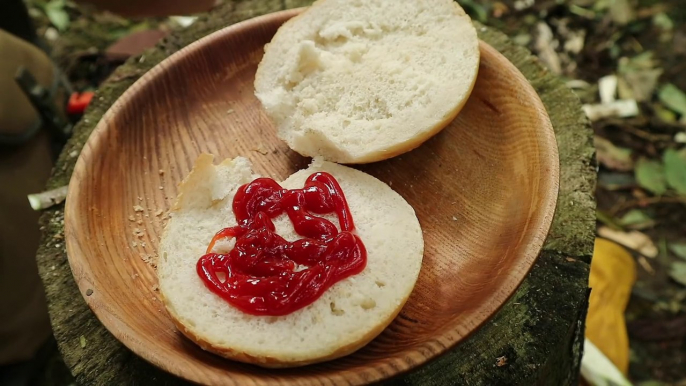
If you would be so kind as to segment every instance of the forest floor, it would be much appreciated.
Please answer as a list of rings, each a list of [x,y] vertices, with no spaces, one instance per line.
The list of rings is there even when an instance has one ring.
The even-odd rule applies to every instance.
[[[591,119],[595,135],[599,168],[597,192],[599,233],[623,243],[635,258],[637,276],[625,314],[630,342],[629,376],[633,382],[645,386],[686,384],[686,148],[686,8],[680,0],[459,0],[460,4],[477,20],[502,30],[516,42],[530,49],[553,72],[562,77],[579,96]],[[51,49],[51,54],[78,91],[93,90],[128,56],[139,52],[141,48],[122,40],[135,34],[138,40],[153,41],[192,20],[184,18],[127,19],[62,0],[25,0],[39,35]]]

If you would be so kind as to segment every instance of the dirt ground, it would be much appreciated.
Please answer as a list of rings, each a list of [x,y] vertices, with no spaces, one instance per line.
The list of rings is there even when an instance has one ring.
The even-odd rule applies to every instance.
[[[599,226],[622,231],[639,231],[646,235],[658,252],[653,256],[640,248],[630,249],[638,265],[638,279],[634,286],[626,316],[630,340],[630,377],[635,383],[647,386],[686,384],[686,224],[686,181],[679,182],[679,174],[665,154],[680,150],[686,142],[686,83],[686,5],[680,0],[459,0],[473,18],[502,30],[518,43],[529,48],[554,72],[559,74],[587,105],[608,105],[608,100],[601,100],[599,81],[606,76],[615,76],[617,99],[636,102],[638,110],[623,117],[612,116],[592,119],[597,141],[607,140],[598,152],[600,164],[597,192]],[[78,90],[95,89],[126,57],[107,48],[132,33],[142,33],[153,39],[186,21],[166,18],[129,20],[64,1],[26,0],[39,34],[49,45],[55,60]],[[666,183],[649,178],[656,173],[667,175]]]

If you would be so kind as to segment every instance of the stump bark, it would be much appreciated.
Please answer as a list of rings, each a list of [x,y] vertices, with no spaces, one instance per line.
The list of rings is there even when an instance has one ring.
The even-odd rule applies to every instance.
[[[556,134],[560,157],[560,191],[557,209],[552,228],[539,259],[519,289],[495,316],[475,333],[448,353],[412,372],[387,382],[393,385],[578,385],[578,373],[583,345],[584,323],[588,299],[587,283],[595,233],[595,163],[591,129],[577,98],[559,79],[547,71],[531,53],[511,41],[503,34],[479,23],[477,29],[480,38],[494,47],[516,65],[537,91],[546,107]],[[41,218],[43,237],[37,255],[40,273],[46,291],[54,334],[64,359],[79,385],[184,384],[182,380],[160,370],[138,357],[116,340],[99,322],[81,297],[70,270],[63,239],[63,205],[47,211]],[[63,150],[47,185],[48,189],[67,185],[79,152],[103,114],[120,95],[144,73],[169,55],[197,39],[236,22],[275,11],[309,5],[308,0],[236,0],[222,6],[187,29],[177,31],[151,50],[121,66],[98,90],[92,104],[75,129],[74,135]]]

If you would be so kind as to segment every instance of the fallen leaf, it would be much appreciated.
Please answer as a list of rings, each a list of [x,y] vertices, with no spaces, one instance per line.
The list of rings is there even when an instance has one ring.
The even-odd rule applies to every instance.
[[[613,143],[606,139],[598,136],[594,136],[594,143],[596,148],[598,161],[609,169],[620,171],[629,171],[633,170],[634,163],[631,157],[632,151],[628,149],[615,146]]]
[[[667,184],[664,167],[659,161],[652,160],[642,157],[635,163],[635,177],[639,185],[649,191],[657,195],[661,195],[665,193],[667,189]]]
[[[603,224],[613,229],[618,230],[623,230],[622,226],[610,215],[603,211],[597,208],[596,213],[596,219]]]
[[[80,345],[81,348],[85,348],[86,346],[86,339],[82,334],[79,339]]]
[[[462,2],[460,3],[467,13],[473,18],[481,22],[486,22],[488,19],[488,9],[484,5],[479,2],[472,0],[462,0]]]
[[[602,187],[608,190],[613,190],[622,189],[634,186],[636,183],[633,173],[624,173],[610,172],[600,171],[598,177],[598,184]]]
[[[639,108],[636,100],[619,100],[605,104],[584,104],[582,107],[588,118],[592,121],[596,121],[603,118],[614,117],[624,118],[633,117],[639,114]]]
[[[582,30],[577,32],[570,32],[563,46],[564,50],[571,53],[576,54],[580,53],[583,49],[586,36],[586,31]]]
[[[645,51],[631,58],[627,57],[623,57],[619,59],[618,66],[618,72],[621,74],[625,74],[642,70],[647,70],[651,69],[658,68],[659,62],[655,55],[652,51]]]
[[[686,286],[686,262],[676,261],[671,264],[668,271],[669,276],[675,281],[685,286]]]
[[[63,31],[67,29],[70,23],[70,19],[68,13],[64,10],[65,2],[64,0],[53,0],[45,4],[44,10],[47,16],[50,21],[59,31]]]
[[[648,235],[638,231],[634,231],[626,232],[615,230],[605,226],[603,226],[598,229],[598,235],[602,237],[613,241],[623,246],[634,250],[650,258],[655,258],[658,254],[658,249]]]
[[[664,30],[672,30],[674,27],[674,23],[670,17],[666,14],[666,13],[662,12],[654,15],[652,20],[653,24],[654,25]]]
[[[663,69],[651,69],[649,70],[644,70],[635,72],[631,72],[623,75],[623,79],[632,91],[631,98],[635,99],[640,102],[650,101],[655,90],[659,79],[663,72]]]
[[[681,258],[686,260],[686,243],[680,242],[676,242],[674,243],[670,243],[669,246],[669,250],[670,250],[676,255]]]
[[[642,211],[637,209],[633,209],[628,212],[620,218],[618,222],[621,226],[636,230],[645,229],[651,227],[655,225],[655,220]]]
[[[667,107],[683,116],[686,115],[686,94],[673,84],[665,84],[660,90],[658,96],[661,102]]]
[[[591,292],[587,317],[585,335],[601,352],[606,355],[623,374],[627,373],[629,362],[629,344],[624,314],[636,276],[636,266],[631,254],[621,246],[609,240],[596,238],[589,279],[589,285]]]
[[[544,22],[539,22],[536,27],[537,33],[534,48],[537,53],[539,58],[546,66],[549,70],[555,74],[561,74],[562,70],[560,58],[555,49],[560,43],[555,39],[552,31],[549,25]]]
[[[598,82],[600,99],[602,104],[606,104],[614,102],[616,98],[618,79],[616,75],[608,75],[600,78]]]
[[[631,58],[623,57],[619,59],[617,72],[619,76],[618,85],[619,95],[620,99],[634,99],[640,102],[650,101],[657,86],[657,83],[663,71],[654,55],[653,51],[646,51]]]
[[[686,148],[679,151],[672,149],[668,149],[664,152],[663,157],[666,181],[667,181],[668,185],[675,189],[680,195],[686,196]]]
[[[677,114],[672,111],[666,108],[660,103],[656,103],[652,105],[656,116],[663,121],[673,123],[677,121]]]
[[[625,25],[634,20],[636,16],[634,8],[632,3],[627,0],[613,0],[610,5],[610,11],[609,13],[612,20],[617,24],[621,25]]]

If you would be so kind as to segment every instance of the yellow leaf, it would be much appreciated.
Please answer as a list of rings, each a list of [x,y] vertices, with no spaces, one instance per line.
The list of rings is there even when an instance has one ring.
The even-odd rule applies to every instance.
[[[617,366],[626,375],[629,363],[629,344],[624,314],[631,292],[632,287],[636,279],[636,268],[634,260],[627,250],[612,241],[596,238],[589,282],[591,289],[590,301],[586,324],[585,336]]]

